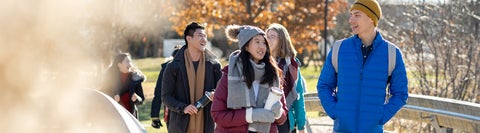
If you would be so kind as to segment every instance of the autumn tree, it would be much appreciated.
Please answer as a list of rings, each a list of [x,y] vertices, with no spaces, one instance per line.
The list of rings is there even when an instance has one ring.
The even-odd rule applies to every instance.
[[[480,102],[480,57],[480,17],[478,17],[480,4],[478,1],[451,1],[446,3],[424,3],[404,5],[392,5],[384,6],[390,10],[385,12],[385,17],[383,22],[380,26],[387,38],[396,43],[402,50],[407,67],[412,78],[409,79],[412,93],[442,97],[474,102]]]
[[[184,5],[177,8],[170,20],[174,23],[173,28],[180,35],[182,35],[184,27],[190,22],[195,21],[207,23],[207,31],[209,35],[213,35],[213,30],[222,30],[227,25],[235,24],[242,25],[253,25],[265,29],[270,23],[279,23],[285,26],[289,31],[295,46],[300,53],[306,50],[313,50],[317,49],[317,44],[322,38],[321,33],[324,29],[325,5],[325,1],[311,0],[277,0],[273,1],[267,0],[260,0],[256,1],[252,0],[238,0],[234,1],[226,0],[205,0],[201,1],[191,0],[185,0]],[[344,0],[337,0],[329,2],[328,19],[328,27],[335,27],[335,16],[345,10],[348,3]]]
[[[382,3],[383,15],[378,27],[384,38],[396,44],[402,52],[407,70],[409,85],[409,93],[449,98],[479,103],[480,101],[480,57],[480,16],[480,4],[478,0],[455,1],[434,1],[436,3],[406,0],[398,0],[397,3]],[[410,123],[394,118],[386,127],[387,130],[394,129],[400,132],[434,132],[433,126],[429,124],[425,125],[419,123]],[[454,129],[454,132],[462,132]]]

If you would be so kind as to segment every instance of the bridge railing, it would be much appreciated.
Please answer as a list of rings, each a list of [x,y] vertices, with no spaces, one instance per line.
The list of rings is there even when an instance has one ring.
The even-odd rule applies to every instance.
[[[413,120],[421,122],[430,122],[435,128],[437,132],[452,132],[452,130],[465,132],[474,133],[480,132],[480,104],[452,99],[421,95],[409,94],[409,98],[407,104],[393,117],[397,118]],[[317,93],[305,93],[305,106],[307,111],[320,111],[324,112],[317,95]]]

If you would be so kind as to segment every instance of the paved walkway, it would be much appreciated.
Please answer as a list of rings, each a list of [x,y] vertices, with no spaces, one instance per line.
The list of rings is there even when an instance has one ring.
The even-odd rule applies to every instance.
[[[308,123],[306,123],[310,125],[310,128],[307,126],[306,132],[309,133],[332,133],[333,129],[333,120],[328,117],[329,116],[323,116],[325,117],[309,118],[308,119]],[[390,131],[384,130],[384,133],[392,133],[394,132]]]
[[[306,132],[311,133],[332,133],[333,129],[333,120],[328,117],[329,116],[323,116],[325,117],[309,118],[308,119],[308,123],[306,124],[310,125],[306,127]]]

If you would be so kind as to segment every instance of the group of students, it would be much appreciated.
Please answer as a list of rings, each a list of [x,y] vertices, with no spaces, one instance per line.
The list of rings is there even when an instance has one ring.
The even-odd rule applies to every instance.
[[[285,27],[279,24],[271,24],[266,33],[259,27],[234,25],[227,26],[226,33],[229,39],[233,41],[238,41],[239,50],[232,53],[229,57],[229,65],[222,68],[220,63],[217,59],[205,46],[207,39],[204,26],[194,22],[186,27],[184,34],[186,45],[174,51],[173,58],[162,65],[155,89],[155,95],[151,112],[152,126],[158,128],[162,125],[158,116],[162,100],[168,110],[166,119],[167,127],[169,132],[237,132],[246,132],[250,131],[261,132],[282,131],[286,133],[296,129],[300,132],[304,131],[306,119],[303,98],[303,92],[305,88],[305,82],[302,78],[299,71],[299,61],[295,58],[296,52]],[[264,109],[265,103],[272,87],[283,88],[282,98],[274,103],[271,109]],[[195,107],[195,103],[204,96],[206,92],[212,93],[211,98],[212,103],[207,104],[201,108]]]
[[[165,108],[165,116],[168,132],[175,133],[224,133],[240,132],[281,133],[304,132],[306,120],[305,107],[303,94],[306,89],[306,83],[299,71],[300,64],[296,56],[296,52],[287,30],[283,25],[275,23],[268,26],[265,31],[257,27],[249,25],[229,25],[224,29],[229,40],[237,42],[238,49],[230,54],[228,58],[228,64],[223,68],[215,55],[206,46],[207,42],[207,35],[203,26],[193,21],[184,30],[185,45],[176,48],[171,58],[163,64],[158,78],[151,110],[152,126],[156,128],[163,126],[160,121],[159,114],[160,107],[163,101]],[[323,107],[328,116],[334,120],[334,132],[383,132],[383,125],[394,116],[406,102],[408,94],[406,71],[400,50],[391,43],[382,38],[381,34],[376,28],[381,17],[381,8],[375,0],[358,0],[351,6],[349,22],[354,36],[336,42],[339,50],[329,53],[318,80],[317,91]],[[145,80],[145,76],[131,65],[131,60],[128,54],[121,54],[114,59],[114,65],[108,71],[112,78],[108,88],[121,88],[108,93],[117,101],[129,111],[136,116],[136,104],[142,104],[144,97],[141,82]],[[271,92],[281,90],[279,99],[269,103]],[[389,46],[394,46],[393,52],[389,51]],[[393,67],[389,67],[391,61],[395,62]],[[393,68],[390,75],[389,68]],[[395,55],[393,59],[389,54]]]

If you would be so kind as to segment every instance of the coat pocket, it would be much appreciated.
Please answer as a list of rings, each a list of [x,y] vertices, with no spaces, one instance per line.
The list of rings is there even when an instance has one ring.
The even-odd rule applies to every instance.
[[[382,110],[380,119],[379,120],[379,125],[384,125],[386,123],[385,116],[385,105],[384,105]]]

